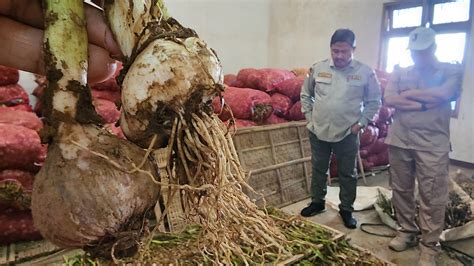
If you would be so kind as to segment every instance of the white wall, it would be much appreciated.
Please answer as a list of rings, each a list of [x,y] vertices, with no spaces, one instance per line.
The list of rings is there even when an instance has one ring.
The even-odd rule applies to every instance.
[[[270,0],[166,0],[165,2],[169,10],[170,15],[180,21],[183,26],[193,28],[208,45],[216,51],[222,63],[224,69],[224,73],[236,73],[240,68],[251,67],[259,68],[268,66],[268,37],[270,17]]]
[[[368,65],[376,67],[378,60],[380,33],[383,9],[383,3],[389,1],[375,0],[290,0],[273,0],[271,6],[271,15],[269,49],[269,65],[282,68],[307,67],[313,63],[330,57],[329,43],[333,32],[339,28],[350,28],[355,32],[357,43],[355,57]]]
[[[171,16],[176,18],[184,25],[192,28],[216,51],[222,62],[225,73],[235,73],[240,69],[246,67],[277,67],[288,68],[309,66],[314,62],[327,58],[329,54],[329,41],[332,34],[337,28],[346,27],[351,28],[356,34],[358,41],[356,57],[362,61],[372,66],[376,66],[378,59],[380,24],[382,17],[383,3],[395,0],[165,0]]]
[[[467,44],[468,46],[465,62],[463,90],[461,97],[460,107],[458,117],[451,119],[451,140],[453,148],[453,152],[451,154],[451,158],[457,160],[472,163],[474,163],[474,76],[474,20],[471,26],[470,39]]]

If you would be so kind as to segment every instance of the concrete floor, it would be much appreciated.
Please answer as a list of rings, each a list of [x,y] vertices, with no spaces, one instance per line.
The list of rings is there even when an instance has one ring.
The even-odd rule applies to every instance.
[[[381,237],[368,234],[360,230],[359,226],[354,230],[345,228],[337,211],[326,204],[327,211],[318,215],[311,217],[310,220],[315,222],[323,224],[345,233],[352,243],[369,250],[379,257],[398,265],[415,265],[418,263],[419,251],[418,247],[402,252],[395,252],[388,248],[388,244],[391,238],[385,237]],[[354,212],[354,215],[358,221],[358,226],[362,223],[382,223],[374,209],[357,212]],[[388,188],[388,171],[384,171],[375,175],[367,177],[367,186],[380,186]],[[474,257],[474,237],[470,239],[448,243],[449,245]],[[459,260],[450,257],[446,251],[443,252],[437,259],[437,265],[464,265]],[[310,198],[282,208],[286,212],[296,215],[310,202]],[[378,232],[386,234],[395,233],[386,227],[371,227],[366,229],[372,232]],[[461,170],[471,175],[474,174],[474,170],[466,169]],[[449,172],[454,173],[460,168],[452,166]],[[365,185],[361,179],[359,179],[359,185]],[[332,185],[337,186],[337,183]]]

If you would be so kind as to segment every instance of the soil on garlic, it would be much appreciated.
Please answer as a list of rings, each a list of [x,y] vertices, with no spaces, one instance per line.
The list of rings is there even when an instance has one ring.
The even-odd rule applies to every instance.
[[[145,156],[145,151],[126,141],[122,140],[95,126],[85,126],[85,136],[79,135],[73,129],[69,134],[67,129],[62,132],[68,136],[61,142],[51,144],[45,164],[37,176],[34,185],[32,200],[32,208],[36,226],[47,239],[62,247],[80,247],[103,244],[105,239],[114,239],[118,232],[122,232],[129,226],[130,222],[138,217],[144,218],[143,214],[154,206],[157,200],[160,187],[154,183],[150,176],[142,172],[131,173],[134,166],[138,166]],[[157,173],[154,164],[150,161],[146,161],[142,171]]]

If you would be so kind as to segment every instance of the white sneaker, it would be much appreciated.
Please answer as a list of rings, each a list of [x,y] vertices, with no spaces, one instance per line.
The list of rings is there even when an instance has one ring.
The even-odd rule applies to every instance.
[[[409,233],[398,231],[397,236],[390,241],[389,246],[392,250],[399,252],[403,251],[409,248],[414,247],[418,245],[418,241],[417,234],[415,233]]]

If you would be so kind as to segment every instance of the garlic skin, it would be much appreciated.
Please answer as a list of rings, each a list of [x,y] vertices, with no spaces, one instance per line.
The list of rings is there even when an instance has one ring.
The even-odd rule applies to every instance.
[[[157,39],[152,42],[137,56],[127,72],[122,84],[122,114],[120,124],[125,135],[128,139],[142,147],[146,147],[149,143],[153,133],[157,133],[155,128],[151,128],[156,121],[152,120],[160,119],[161,124],[165,123],[157,112],[160,108],[167,107],[172,109],[176,112],[185,112],[179,109],[186,105],[192,95],[198,90],[203,90],[202,102],[208,102],[215,93],[215,85],[223,83],[223,74],[221,65],[216,55],[203,41],[196,37],[189,37],[179,43],[171,40]],[[156,147],[162,147],[164,140],[158,142]]]
[[[151,1],[140,1],[118,0],[111,1],[107,0],[105,3],[106,7],[105,9],[110,27],[116,32],[120,32],[120,35],[116,35],[116,39],[122,52],[126,57],[130,57],[135,46],[138,43],[140,35],[146,22],[150,20],[152,16],[146,11],[150,9]]]
[[[53,143],[49,146],[47,158],[44,165],[36,176],[33,189],[31,207],[35,225],[44,237],[60,247],[79,247],[94,246],[109,237],[126,229],[130,222],[137,218],[143,219],[144,213],[155,205],[159,197],[160,186],[154,183],[150,176],[142,172],[129,172],[133,165],[138,166],[145,155],[145,151],[129,142],[121,139],[96,126],[91,125],[69,124],[63,123],[58,129],[58,141]],[[157,176],[153,161],[147,160],[142,169],[153,175]],[[109,159],[99,157],[96,153],[104,155]],[[112,163],[119,165],[120,169]]]

